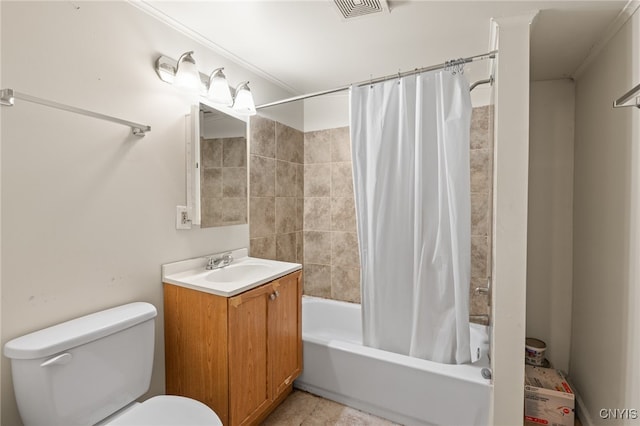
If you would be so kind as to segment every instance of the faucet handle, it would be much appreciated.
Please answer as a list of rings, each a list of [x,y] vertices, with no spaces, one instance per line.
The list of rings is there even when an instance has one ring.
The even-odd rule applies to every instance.
[[[208,256],[207,259],[206,269],[210,270],[211,268],[212,270],[216,263],[214,256]]]

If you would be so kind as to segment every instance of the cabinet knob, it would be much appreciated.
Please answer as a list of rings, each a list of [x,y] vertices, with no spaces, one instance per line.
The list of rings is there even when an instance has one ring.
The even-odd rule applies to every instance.
[[[270,300],[275,300],[279,295],[279,291],[277,290],[275,291],[271,294],[270,295]]]

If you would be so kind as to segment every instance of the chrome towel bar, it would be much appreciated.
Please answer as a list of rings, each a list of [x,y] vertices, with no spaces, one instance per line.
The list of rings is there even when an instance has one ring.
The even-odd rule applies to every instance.
[[[0,90],[0,105],[9,106],[13,106],[15,99],[19,99],[29,102],[35,103],[54,108],[113,122],[130,127],[133,135],[140,137],[145,136],[145,133],[151,130],[150,126],[137,123],[95,112],[84,109],[71,106],[48,100],[43,99],[15,91],[10,88]]]

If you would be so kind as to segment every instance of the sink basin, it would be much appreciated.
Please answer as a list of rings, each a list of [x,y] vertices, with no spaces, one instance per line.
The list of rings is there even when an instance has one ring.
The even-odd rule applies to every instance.
[[[212,271],[206,275],[205,279],[210,282],[227,283],[242,280],[260,279],[261,276],[268,275],[274,269],[268,265],[253,263],[246,262],[231,265],[218,269]]]
[[[166,264],[162,266],[162,282],[226,297],[230,297],[286,275],[302,268],[301,264],[249,257],[247,248],[232,251],[233,262],[229,265],[219,269],[211,270],[205,270],[208,256]],[[213,256],[219,257],[221,253]]]

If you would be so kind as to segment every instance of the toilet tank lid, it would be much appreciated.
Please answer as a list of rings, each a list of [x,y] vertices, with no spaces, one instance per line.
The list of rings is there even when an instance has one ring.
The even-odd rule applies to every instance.
[[[36,359],[52,355],[98,339],[128,328],[153,318],[157,315],[157,310],[152,304],[144,302],[134,302],[84,316],[37,331],[14,339],[6,343],[4,347],[4,355],[12,359]]]

